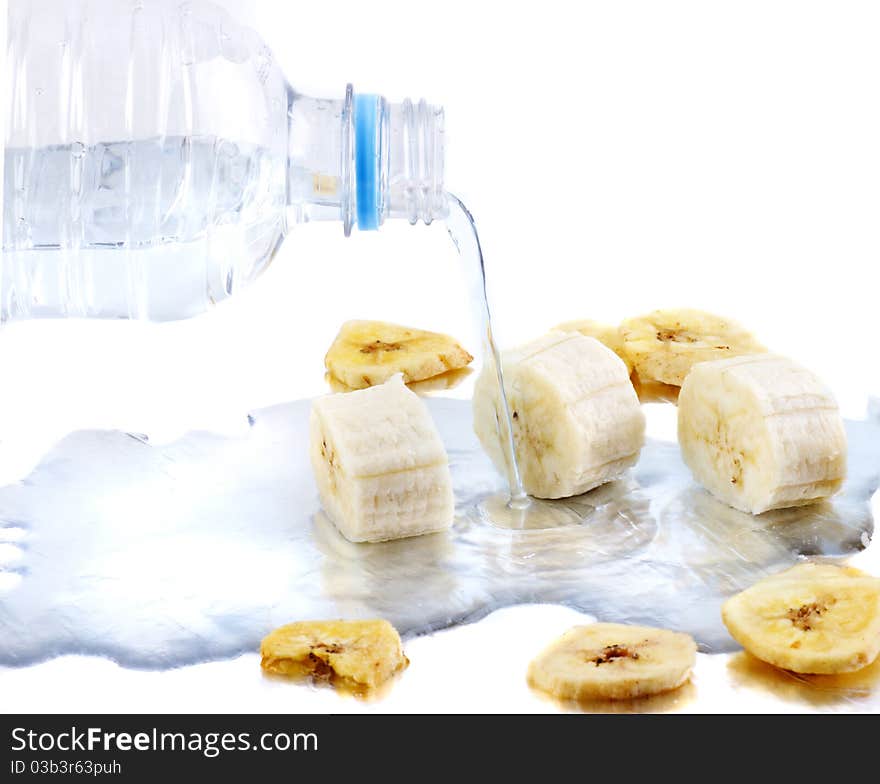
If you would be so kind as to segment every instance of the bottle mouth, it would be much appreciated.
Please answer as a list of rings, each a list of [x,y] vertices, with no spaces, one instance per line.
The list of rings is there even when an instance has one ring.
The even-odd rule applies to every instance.
[[[444,185],[445,130],[443,109],[422,100],[415,104],[409,98],[401,103],[389,103],[384,97],[373,94],[354,95],[351,85],[347,87],[344,114],[347,127],[343,141],[343,154],[352,154],[353,164],[348,193],[350,204],[342,211],[347,236],[350,232],[352,223],[356,221],[359,230],[376,230],[388,218],[406,218],[412,225],[422,220],[426,225],[447,215],[448,208]]]

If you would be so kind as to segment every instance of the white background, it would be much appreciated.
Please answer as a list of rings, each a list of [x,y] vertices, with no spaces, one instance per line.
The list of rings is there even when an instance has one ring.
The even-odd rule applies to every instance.
[[[397,100],[423,97],[447,109],[447,186],[470,206],[481,228],[502,340],[527,338],[566,318],[589,317],[615,321],[654,307],[688,305],[719,311],[747,323],[766,344],[816,369],[836,391],[847,415],[860,416],[868,394],[880,394],[878,290],[880,282],[880,6],[870,2],[604,2],[480,3],[451,0],[435,5],[391,1],[314,3],[232,0],[222,3],[264,36],[292,84],[304,93],[341,98],[346,83]],[[385,226],[380,232],[343,238],[341,225],[298,226],[262,279],[240,297],[189,323],[159,325],[42,322],[6,326],[0,334],[0,447],[0,469],[19,474],[66,431],[87,426],[136,428],[161,441],[191,427],[234,427],[247,409],[323,391],[322,357],[340,322],[351,317],[388,318],[454,332],[474,346],[474,318],[460,284],[462,270],[442,227]],[[100,679],[71,696],[73,667],[88,673],[105,665],[51,663],[28,673],[0,670],[1,708],[23,709],[37,675],[51,697],[39,706],[86,710],[108,704]],[[131,710],[155,706],[135,675],[118,674],[132,686]],[[192,691],[183,691],[176,707],[197,710]],[[198,676],[206,694],[218,687],[206,671]]]

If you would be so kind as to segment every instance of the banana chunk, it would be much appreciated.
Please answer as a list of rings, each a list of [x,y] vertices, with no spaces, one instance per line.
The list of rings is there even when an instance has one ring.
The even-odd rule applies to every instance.
[[[696,643],[689,635],[656,628],[609,623],[598,623],[571,629],[529,664],[527,676],[530,685],[562,700],[625,699],[649,696],[678,688],[688,680],[696,659]]]
[[[427,379],[468,365],[474,359],[459,343],[449,336],[379,321],[348,321],[343,325],[325,357],[325,365],[328,372],[342,383],[353,389],[360,389],[381,384],[397,373],[402,373],[406,383]]]
[[[384,620],[341,621],[311,621],[288,624],[273,631],[261,641],[261,666],[265,671],[300,679],[327,683],[342,690],[358,693],[371,691],[408,666],[409,662],[404,654],[399,634],[391,624]]]
[[[515,350],[504,353],[502,360],[507,397],[511,413],[516,455],[524,487],[529,494],[542,498],[560,498],[578,495],[616,478],[636,462],[644,442],[645,419],[625,365],[616,354],[597,340],[577,333],[551,333]],[[473,399],[475,432],[496,466],[506,474],[506,458],[498,432],[497,420],[503,410],[493,365],[487,365],[476,381]]]
[[[446,451],[425,403],[405,386],[398,374],[381,386],[319,398],[313,403],[310,419],[310,458],[323,507],[343,535],[352,542],[383,541],[438,531],[449,527],[453,522],[454,504],[451,476]]]
[[[562,323],[555,327],[552,331],[569,332],[577,332],[585,336],[595,338],[616,353],[625,363],[629,372],[633,371],[632,361],[625,350],[623,335],[619,327],[590,320],[577,320]]]
[[[757,514],[770,510],[808,504],[831,496],[841,488],[846,474],[847,447],[845,429],[834,397],[814,375],[786,358],[765,354],[697,364],[685,380],[678,401],[678,434],[682,455],[696,480],[720,500],[741,511]]]
[[[831,674],[855,671],[869,665],[880,654],[880,581],[855,569],[826,564],[805,563],[764,579],[726,601],[722,608],[722,619],[733,638],[755,657],[780,668],[804,674]]]
[[[642,380],[680,386],[691,369],[696,363],[750,354],[762,353],[767,350],[737,322],[694,309],[657,310],[645,316],[625,320],[620,326],[624,352]]]

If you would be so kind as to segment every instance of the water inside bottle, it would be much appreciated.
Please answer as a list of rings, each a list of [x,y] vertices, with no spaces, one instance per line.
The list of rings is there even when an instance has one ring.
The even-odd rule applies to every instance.
[[[79,316],[106,318],[140,318],[158,321],[188,318],[201,312],[259,274],[275,252],[285,232],[287,165],[264,148],[209,136],[169,136],[125,142],[104,142],[87,146],[79,142],[40,148],[7,148],[5,152],[1,320],[32,317]]]

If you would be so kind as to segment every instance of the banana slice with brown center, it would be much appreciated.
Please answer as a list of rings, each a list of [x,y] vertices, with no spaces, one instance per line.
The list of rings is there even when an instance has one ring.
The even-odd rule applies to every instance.
[[[395,628],[385,620],[338,621],[311,621],[292,623],[274,630],[261,643],[261,666],[265,671],[295,678],[327,683],[342,690],[358,693],[371,691],[408,666],[409,662],[403,651],[400,638]]]
[[[343,325],[325,357],[325,366],[329,373],[349,388],[360,389],[381,384],[397,373],[403,373],[405,383],[416,382],[467,366],[474,358],[456,340],[447,335],[379,321],[348,321]]]
[[[694,309],[658,310],[646,315],[624,321],[620,328],[623,341],[623,351],[643,381],[654,381],[680,387],[693,365],[701,362],[764,352],[765,348],[744,328],[735,321]]]
[[[574,627],[530,663],[527,676],[530,685],[562,700],[628,699],[653,695],[677,688],[688,680],[696,659],[696,644],[689,635],[656,628],[609,623],[597,623],[591,625]]]
[[[764,579],[726,601],[722,609],[722,618],[732,636],[755,657],[786,670],[807,674],[831,674],[855,671],[868,665],[880,654],[880,581],[855,569],[827,564],[806,563]]]

